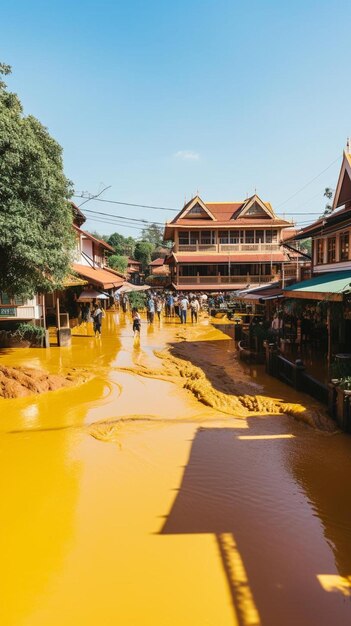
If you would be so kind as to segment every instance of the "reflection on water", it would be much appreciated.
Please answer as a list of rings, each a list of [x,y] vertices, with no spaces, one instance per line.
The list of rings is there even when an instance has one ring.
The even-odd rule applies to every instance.
[[[143,320],[139,346],[135,341],[129,316],[108,314],[104,321],[101,341],[81,332],[68,349],[6,351],[0,354],[1,364],[34,366],[56,373],[68,368],[87,368],[95,376],[83,386],[6,402],[0,421],[1,504],[2,589],[7,601],[0,606],[0,621],[6,626],[95,626],[99,624],[129,626],[258,626],[345,626],[351,623],[350,582],[351,578],[351,501],[347,481],[351,468],[351,439],[345,435],[333,435],[312,429],[287,415],[237,415],[235,394],[300,405],[308,411],[322,411],[316,403],[255,370],[255,378],[235,360],[231,341],[219,331],[205,324],[184,328],[172,321],[148,327]],[[185,382],[183,357],[191,359],[212,398],[224,396],[229,410],[223,413],[221,404],[205,406]],[[163,350],[167,342],[171,348],[167,359],[159,360],[154,353]],[[257,398],[249,402],[257,408]]]

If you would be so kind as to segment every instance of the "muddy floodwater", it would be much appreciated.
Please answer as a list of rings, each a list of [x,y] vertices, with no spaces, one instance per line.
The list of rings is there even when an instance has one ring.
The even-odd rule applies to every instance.
[[[70,348],[7,350],[0,352],[0,365],[36,368],[60,375],[68,370],[89,372],[90,380],[72,387],[16,399],[0,400],[1,526],[1,626],[349,626],[351,622],[351,436],[333,432],[321,405],[266,376],[261,367],[242,366],[235,357],[232,339],[203,319],[195,328],[164,322],[148,328],[143,322],[140,346],[134,343],[130,318],[109,312],[104,322],[102,339],[93,338],[88,327],[75,337]]]

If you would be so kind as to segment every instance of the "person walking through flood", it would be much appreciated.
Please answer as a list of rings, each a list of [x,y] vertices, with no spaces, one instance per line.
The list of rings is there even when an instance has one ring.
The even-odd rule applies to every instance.
[[[186,296],[184,295],[179,304],[180,310],[180,320],[182,324],[187,322],[187,312],[189,304],[189,302]]]
[[[161,298],[162,297],[157,297],[156,302],[156,311],[158,318],[159,321],[161,321],[161,315],[163,307],[163,302]]]
[[[148,321],[151,325],[154,321],[155,307],[155,303],[153,298],[152,295],[150,295],[147,301],[146,307],[147,307],[148,317]]]
[[[137,307],[133,307],[132,310],[133,330],[134,334],[136,333],[140,333],[141,327],[141,318]]]
[[[101,309],[99,304],[96,304],[94,308],[92,315],[93,321],[93,328],[95,336],[101,336],[101,331],[102,319],[104,316],[103,310]]]
[[[127,312],[128,304],[128,297],[124,292],[122,295],[121,302],[123,313],[125,313]]]
[[[195,295],[191,300],[190,304],[191,316],[191,322],[193,323],[198,321],[198,314],[200,309],[200,305],[199,301]]]

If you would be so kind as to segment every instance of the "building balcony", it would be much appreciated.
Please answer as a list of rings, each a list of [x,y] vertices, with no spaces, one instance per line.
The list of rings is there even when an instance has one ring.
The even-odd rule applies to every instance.
[[[195,244],[180,244],[173,249],[175,253],[179,252],[208,253],[212,253],[216,254],[220,253],[225,254],[248,252],[248,253],[257,252],[262,252],[267,253],[280,251],[280,246],[276,243],[271,244],[267,243],[256,243],[223,244],[219,243],[215,244],[201,244],[197,243]]]
[[[257,284],[257,285],[270,283],[278,279],[278,275],[265,275],[261,276],[257,275],[252,275],[247,274],[247,275],[216,276],[178,276],[173,278],[173,283],[180,287],[182,286],[211,285],[215,286],[228,285],[238,285]]]

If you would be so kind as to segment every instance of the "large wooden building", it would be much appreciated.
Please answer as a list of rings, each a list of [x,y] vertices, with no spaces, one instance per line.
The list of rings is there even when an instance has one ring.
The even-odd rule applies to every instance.
[[[165,225],[165,240],[172,240],[174,244],[170,255],[166,260],[170,267],[172,286],[179,290],[235,290],[249,285],[253,286],[272,282],[283,276],[283,265],[290,262],[289,255],[280,244],[284,237],[283,232],[293,225],[276,215],[270,203],[262,201],[256,194],[244,201],[238,202],[204,202],[198,195],[189,201],[172,221]]]

